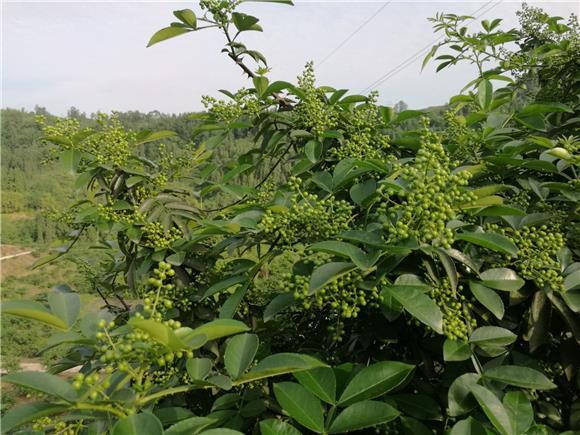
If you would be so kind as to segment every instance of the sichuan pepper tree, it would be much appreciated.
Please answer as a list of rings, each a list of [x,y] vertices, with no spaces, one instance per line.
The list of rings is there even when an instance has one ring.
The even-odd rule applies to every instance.
[[[67,119],[45,127],[46,140],[77,176],[77,186],[86,190],[86,199],[73,207],[75,232],[63,255],[86,228],[97,228],[112,259],[94,282],[105,293],[133,295],[114,311],[78,320],[78,295],[63,286],[48,297],[49,307],[27,301],[4,302],[3,312],[33,318],[61,330],[48,344],[75,343],[74,349],[52,372],[81,365],[81,373],[70,383],[50,374],[12,373],[3,380],[41,391],[50,399],[12,409],[3,419],[7,431],[32,423],[34,430],[75,433],[151,434],[308,433],[559,433],[579,429],[578,373],[580,326],[578,239],[578,97],[561,91],[572,77],[571,90],[577,89],[578,27],[574,18],[567,24],[536,9],[524,7],[519,29],[501,30],[501,19],[475,23],[472,17],[441,14],[433,19],[435,28],[446,36],[427,55],[439,62],[438,70],[463,62],[475,63],[478,76],[449,101],[445,129],[431,129],[428,113],[409,109],[398,113],[378,103],[378,94],[356,95],[316,83],[313,64],[308,64],[296,83],[269,80],[267,58],[240,41],[247,31],[262,31],[257,18],[239,11],[244,2],[202,0],[200,17],[188,9],[173,12],[178,21],[154,34],[148,45],[209,28],[222,32],[226,42],[223,51],[248,77],[249,88],[223,92],[223,99],[203,97],[207,111],[199,115],[192,146],[179,157],[160,151],[157,161],[144,158],[139,146],[168,137],[171,132],[129,132],[113,118],[104,117],[98,129],[84,129]],[[253,147],[222,168],[211,159],[243,128],[253,132]],[[413,117],[420,120],[419,129],[404,128]]]

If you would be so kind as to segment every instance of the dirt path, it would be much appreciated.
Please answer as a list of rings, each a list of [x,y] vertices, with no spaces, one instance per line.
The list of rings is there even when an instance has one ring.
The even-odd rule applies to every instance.
[[[31,273],[31,267],[36,259],[33,255],[33,251],[29,248],[3,244],[0,247],[0,280],[4,280],[12,276],[19,276],[19,277],[27,275]]]
[[[28,255],[32,253],[34,251],[28,251],[20,253],[17,254],[9,255],[2,257],[0,257],[0,261],[9,259],[25,255]]]
[[[18,371],[27,371],[42,372],[46,372],[46,367],[42,364],[40,360],[28,358],[29,359],[22,359],[20,362]],[[68,377],[72,376],[80,371],[80,366],[77,366],[59,373],[59,376]],[[3,375],[8,373],[5,369],[1,369],[0,374]]]

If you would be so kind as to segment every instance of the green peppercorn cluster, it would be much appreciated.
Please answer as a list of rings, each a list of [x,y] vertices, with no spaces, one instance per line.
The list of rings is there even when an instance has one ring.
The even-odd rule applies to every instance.
[[[563,291],[563,277],[561,273],[561,265],[558,259],[558,253],[565,245],[565,239],[558,226],[554,225],[546,225],[529,227],[525,226],[520,229],[503,228],[499,229],[497,225],[493,226],[510,239],[518,248],[518,255],[516,259],[507,258],[505,264],[515,266],[519,274],[527,280],[534,280],[540,288],[547,287],[554,291]]]
[[[71,209],[65,210],[60,210],[50,209],[46,211],[47,217],[51,220],[64,224],[68,226],[72,226],[75,221],[75,215]]]
[[[360,270],[353,270],[337,277],[323,286],[314,293],[310,293],[310,276],[284,274],[282,282],[287,291],[292,292],[295,300],[301,302],[303,309],[324,310],[330,318],[341,319],[357,318],[364,307],[378,308],[381,297],[377,286],[363,286],[364,277]],[[309,262],[315,267],[320,267],[328,261],[328,256],[324,254],[310,255]],[[338,327],[331,327],[328,329],[338,337],[342,335],[343,330],[340,323]]]
[[[163,175],[165,179],[163,185],[178,178],[179,176],[199,163],[199,158],[206,152],[203,147],[200,147],[192,142],[180,147],[180,152],[176,154],[175,152],[169,150],[165,144],[158,145],[158,159],[156,160],[159,170],[158,169],[159,174]],[[155,180],[158,185],[160,180]]]
[[[93,134],[83,141],[83,147],[93,154],[97,162],[101,164],[111,164],[114,166],[122,166],[126,164],[132,153],[132,147],[136,140],[136,134],[125,129],[118,118],[115,114],[109,117],[101,113],[97,120],[100,130]]]
[[[510,204],[521,207],[522,209],[527,210],[531,203],[531,196],[529,192],[523,189],[520,190],[520,191],[510,197]]]
[[[210,96],[202,96],[202,103],[208,112],[212,115],[219,121],[227,123],[234,122],[244,116],[251,118],[253,118],[259,113],[261,108],[260,103],[256,95],[249,90],[245,89],[242,89],[235,94],[234,95],[234,99],[230,101],[219,100]]]
[[[290,199],[290,206],[281,210],[280,208],[268,209],[264,215],[259,225],[266,235],[271,235],[279,236],[282,244],[290,246],[296,243],[310,243],[317,240],[324,240],[349,228],[349,224],[352,218],[353,206],[346,201],[338,200],[331,196],[320,200],[316,195],[301,191],[298,180],[294,178],[290,181],[292,192]]]
[[[120,334],[114,322],[106,323],[103,319],[99,324],[99,330],[96,335],[98,343],[96,348],[97,352],[96,357],[100,363],[91,374],[78,374],[73,383],[73,387],[80,390],[92,400],[96,401],[106,397],[106,390],[110,384],[113,374],[120,372],[126,373],[132,382],[132,386],[138,391],[146,391],[152,388],[156,384],[163,384],[176,373],[171,367],[175,367],[185,358],[193,358],[193,353],[189,351],[168,352],[165,348],[152,339],[148,333],[140,330],[133,330]],[[150,317],[176,330],[181,327],[180,322],[172,319],[163,320],[156,316]],[[136,313],[134,318],[143,318],[142,314]]]
[[[45,136],[49,142],[53,138],[59,138],[55,141],[51,141],[61,150],[75,149],[88,154],[99,164],[117,167],[127,164],[136,142],[136,134],[124,128],[116,114],[110,116],[100,113],[97,119],[97,129],[81,128],[79,121],[74,119],[57,119],[53,125],[44,125],[42,129]],[[87,136],[79,141],[78,136]]]
[[[75,145],[68,139],[81,132],[88,132],[88,129],[81,129],[80,122],[79,120],[72,118],[57,118],[53,124],[47,124],[44,116],[40,115],[36,117],[36,121],[43,134],[42,144],[46,145],[52,143],[57,146],[48,149],[47,154],[42,161],[42,164],[48,164],[57,160],[63,150],[77,149],[79,147]],[[59,138],[55,141],[51,139]]]
[[[241,0],[200,0],[200,5],[201,9],[210,13],[214,21],[218,23],[222,27],[226,25],[230,19],[231,14],[235,9],[241,2]]]
[[[389,148],[389,136],[383,133],[382,128],[383,122],[377,101],[378,92],[371,92],[366,103],[358,106],[340,118],[341,124],[345,131],[345,139],[337,147],[332,149],[332,153],[339,159],[349,158],[362,159],[379,159],[384,157],[385,150]]]
[[[418,241],[444,247],[449,248],[453,241],[453,231],[446,227],[446,223],[457,216],[461,210],[461,205],[473,202],[476,198],[474,194],[464,189],[472,175],[466,171],[451,172],[453,165],[436,134],[425,132],[422,137],[421,146],[412,165],[406,165],[399,168],[402,180],[407,184],[407,192],[387,190],[383,201],[378,207],[377,212],[388,216],[383,225],[388,242],[394,242],[414,236]]]
[[[303,72],[298,78],[298,84],[304,95],[300,102],[295,108],[295,112],[300,126],[305,130],[310,131],[318,136],[322,135],[324,132],[337,126],[338,116],[336,110],[325,102],[325,97],[324,92],[315,86],[315,78],[313,62],[307,63]]]
[[[142,240],[144,245],[158,250],[166,249],[170,247],[172,243],[183,237],[182,231],[176,227],[171,227],[170,229],[166,230],[160,222],[146,222],[142,228],[144,237]]]
[[[51,137],[62,137],[66,138],[71,137],[76,134],[81,130],[80,122],[78,119],[70,118],[57,118],[52,125],[46,124],[46,118],[43,116],[37,116],[36,119],[37,124],[41,127],[44,136]],[[63,149],[71,149],[72,144],[65,141],[62,145]]]
[[[173,308],[176,301],[181,309],[190,307],[191,302],[185,299],[181,289],[179,289],[171,282],[175,272],[170,264],[164,261],[160,261],[157,268],[153,269],[153,276],[148,279],[146,288],[143,293],[144,301],[144,312],[148,314],[155,320],[161,320],[166,311]]]
[[[135,223],[135,219],[136,217],[132,210],[115,210],[112,206],[108,206],[103,204],[97,204],[97,212],[100,218],[105,221],[115,223],[131,224]]]
[[[473,163],[478,162],[481,148],[482,142],[477,136],[478,133],[474,130],[467,127],[466,122],[464,117],[456,114],[455,110],[449,110],[444,113],[444,119],[447,125],[443,134],[443,142],[453,147],[453,156],[462,160],[468,160]]]
[[[46,431],[50,431],[55,434],[62,435],[76,435],[83,428],[83,424],[82,420],[75,422],[66,422],[53,417],[46,416],[38,419],[34,421],[32,425],[32,429],[39,432],[46,433]]]
[[[443,314],[443,331],[446,336],[452,340],[458,340],[467,341],[471,331],[477,326],[477,321],[470,315],[471,302],[467,301],[466,297],[462,294],[463,286],[459,285],[454,291],[448,280],[443,280],[441,283],[433,284],[429,293],[430,297],[435,301]]]

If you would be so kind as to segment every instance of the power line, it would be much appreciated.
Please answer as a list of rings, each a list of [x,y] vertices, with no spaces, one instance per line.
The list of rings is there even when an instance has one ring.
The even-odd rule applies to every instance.
[[[384,8],[390,4],[394,0],[389,0],[384,4],[371,16],[365,21],[347,37],[325,57],[318,64],[319,67],[324,63],[330,58],[337,52],[361,30],[377,16]]]
[[[384,74],[360,92],[364,94],[375,87],[379,86],[406,68],[412,64],[417,60],[430,48],[439,41],[445,37],[442,35],[431,42],[416,52],[408,58]],[[489,12],[502,2],[504,0],[500,0],[494,3],[493,0],[489,0],[488,2],[474,11],[471,15],[475,15],[480,11],[479,15],[475,16],[476,19]],[[487,10],[483,11],[489,4],[493,4]]]

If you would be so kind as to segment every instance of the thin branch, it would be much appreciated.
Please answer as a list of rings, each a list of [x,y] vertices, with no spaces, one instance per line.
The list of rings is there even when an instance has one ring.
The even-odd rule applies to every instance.
[[[264,178],[256,185],[255,184],[254,189],[258,188],[265,183],[272,174],[276,168],[281,162],[286,155],[290,148],[292,144],[290,144],[285,150],[278,160],[276,162],[268,172]],[[245,200],[248,196],[246,193],[242,198],[224,206],[212,209],[206,209],[200,210],[206,213],[210,212],[214,212],[221,211],[228,208],[238,204]]]

